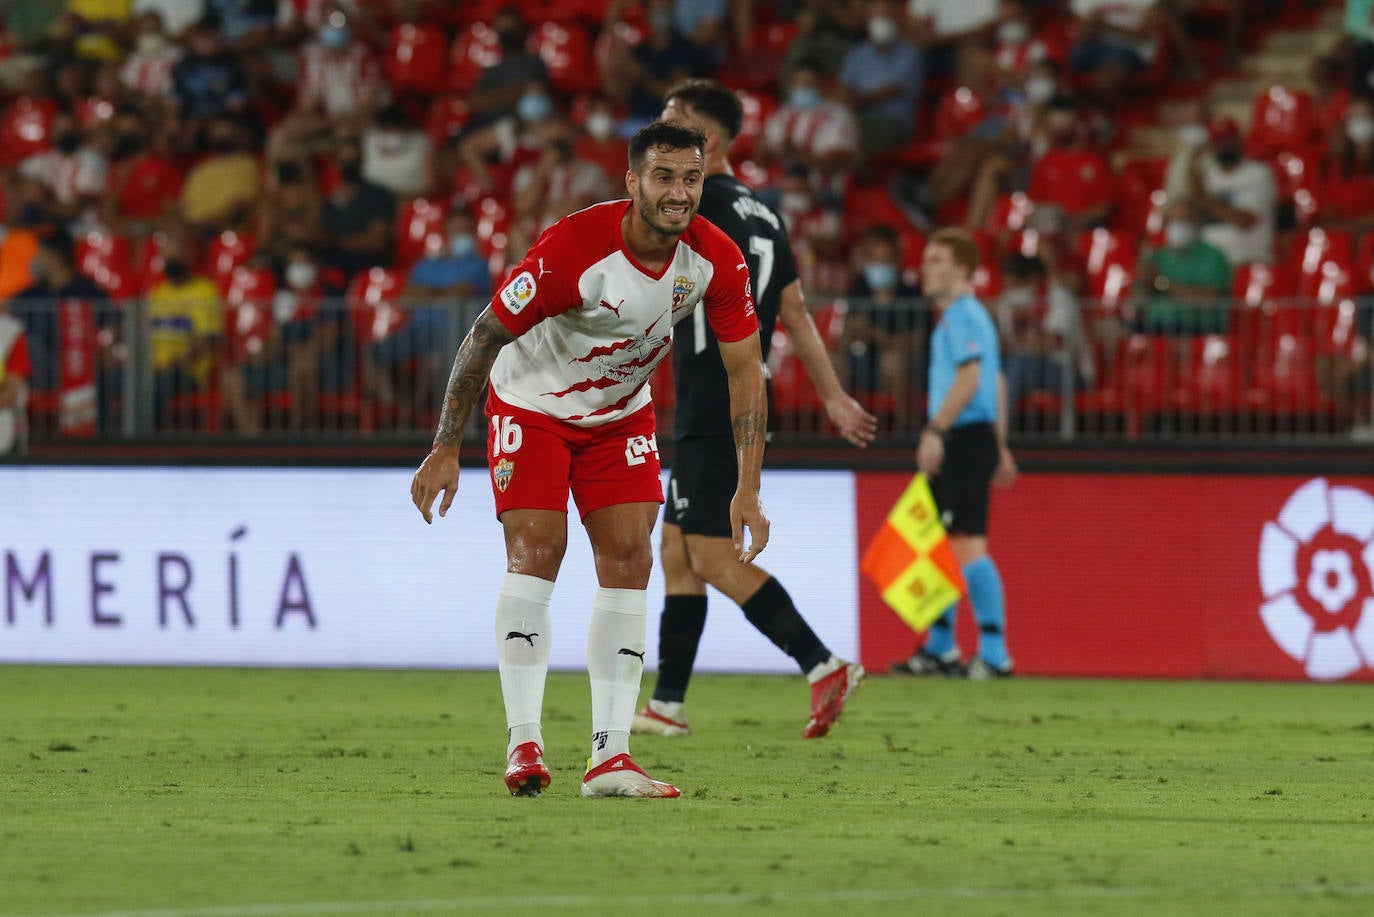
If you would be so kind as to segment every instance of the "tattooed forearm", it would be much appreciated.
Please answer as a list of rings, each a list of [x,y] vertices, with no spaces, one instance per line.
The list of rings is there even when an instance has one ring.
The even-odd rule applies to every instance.
[[[512,334],[488,308],[479,317],[459,347],[452,368],[433,444],[435,448],[458,446],[473,408],[486,382],[492,365],[501,348],[514,339]]]
[[[753,446],[763,441],[766,422],[763,413],[756,411],[747,411],[732,418],[732,425],[735,442],[737,447]]]

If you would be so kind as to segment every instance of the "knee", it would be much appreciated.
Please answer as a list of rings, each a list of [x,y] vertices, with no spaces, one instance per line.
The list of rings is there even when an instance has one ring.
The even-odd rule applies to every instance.
[[[598,551],[596,561],[602,584],[608,586],[619,584],[646,584],[652,568],[653,556],[649,538],[616,538],[611,544],[605,545]],[[632,585],[624,588],[638,588]]]
[[[566,538],[543,537],[539,538],[529,537],[514,539],[508,546],[508,572],[529,575],[551,580],[556,579],[566,548]]]

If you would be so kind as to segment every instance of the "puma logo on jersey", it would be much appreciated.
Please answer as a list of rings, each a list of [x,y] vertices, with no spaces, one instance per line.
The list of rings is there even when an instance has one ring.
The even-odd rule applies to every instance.
[[[514,631],[510,631],[505,638],[508,641],[515,638],[519,638],[524,639],[532,648],[533,644],[533,637],[538,636],[538,632],[534,632],[527,634]]]
[[[644,658],[644,652],[636,652],[627,648],[621,648],[617,651],[619,655],[627,655],[637,657],[643,664]]]
[[[613,312],[618,319],[620,316],[620,308],[624,306],[625,300],[622,298],[617,306],[613,306],[605,300],[600,301],[601,306]]]
[[[551,271],[544,268],[544,257],[537,258],[539,272],[536,278],[536,280],[541,278],[547,274],[551,274]]]

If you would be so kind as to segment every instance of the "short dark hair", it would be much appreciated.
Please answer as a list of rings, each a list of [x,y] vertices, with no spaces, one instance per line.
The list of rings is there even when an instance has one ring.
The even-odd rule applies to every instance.
[[[688,106],[697,114],[714,122],[733,140],[741,133],[744,116],[743,105],[735,91],[714,80],[697,78],[683,81],[669,90],[665,97],[665,103],[675,99]]]
[[[979,265],[980,252],[976,242],[967,231],[956,228],[947,228],[940,230],[930,237],[929,243],[946,247],[950,252],[955,263],[965,267],[971,277]]]
[[[637,174],[643,166],[649,149],[654,148],[669,150],[696,149],[704,155],[706,139],[699,130],[670,122],[658,120],[639,130],[631,139],[629,145],[629,169]]]
[[[45,251],[60,258],[65,262],[71,262],[74,257],[75,242],[72,236],[65,229],[59,228],[39,237],[38,242],[39,247]]]

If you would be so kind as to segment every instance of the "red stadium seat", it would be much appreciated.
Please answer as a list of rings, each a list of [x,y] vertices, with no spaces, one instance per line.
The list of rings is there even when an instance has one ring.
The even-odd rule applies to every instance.
[[[1162,234],[1162,210],[1164,203],[1163,186],[1167,160],[1159,157],[1133,159],[1124,164],[1118,175],[1113,213],[1113,227],[1140,236],[1149,236],[1156,232]],[[1158,226],[1152,226],[1156,221],[1156,211]]]
[[[1311,417],[1329,417],[1334,411],[1334,405],[1319,387],[1313,367],[1315,348],[1312,342],[1301,334],[1283,333],[1277,336],[1271,346],[1262,353],[1255,369],[1255,385],[1245,394],[1250,406],[1272,417],[1290,418],[1296,415]]]
[[[1321,141],[1318,131],[1315,107],[1309,92],[1272,85],[1256,98],[1249,130],[1246,140],[1246,150],[1249,155],[1262,158],[1269,158],[1283,151],[1301,152],[1313,150]]]
[[[919,274],[924,255],[924,251],[927,240],[925,234],[913,229],[907,229],[899,232],[900,256],[900,264],[902,269],[904,281],[914,286],[919,286]]]
[[[1356,273],[1353,242],[1349,232],[1312,227],[1300,241],[1294,252],[1294,267],[1297,278],[1296,296],[1320,298],[1328,303],[1354,289]]]
[[[229,280],[235,269],[246,262],[253,252],[255,241],[251,234],[226,229],[213,238],[209,244],[206,257],[207,267],[212,279],[224,290],[228,289]]]
[[[966,86],[959,86],[944,94],[937,104],[934,116],[932,132],[935,140],[949,142],[967,134],[981,122],[986,112],[982,99],[974,90]]]
[[[1134,280],[1139,251],[1139,239],[1133,234],[1099,227],[1084,235],[1079,241],[1078,254],[1084,264],[1087,281],[1086,295],[1100,300],[1104,311],[1114,311],[1130,291]]]
[[[1173,373],[1170,338],[1133,333],[1119,343],[1115,360],[1103,385],[1099,388],[1079,393],[1076,397],[1076,409],[1083,420],[1100,422],[1108,417],[1121,420],[1128,436],[1138,436],[1147,418],[1160,414],[1173,383]]]
[[[437,146],[443,146],[450,142],[464,128],[471,116],[464,94],[449,94],[436,97],[431,102],[425,125],[425,132]]]
[[[1189,343],[1189,352],[1186,364],[1181,367],[1171,397],[1171,406],[1177,411],[1205,416],[1233,415],[1241,404],[1242,364],[1233,341],[1229,336],[1212,334],[1194,338]]]
[[[1232,333],[1242,354],[1248,359],[1259,351],[1273,336],[1274,317],[1280,308],[1284,308],[1294,292],[1295,282],[1290,272],[1277,266],[1253,264],[1240,267],[1233,277],[1232,292],[1235,302],[1232,324]]]
[[[362,344],[367,345],[384,340],[408,322],[409,314],[400,304],[405,284],[405,277],[401,272],[377,267],[356,274],[345,295],[352,313],[356,338]]]
[[[894,202],[884,186],[866,186],[850,181],[844,193],[845,232],[848,237],[854,238],[866,228],[875,225],[887,226],[899,232],[914,229],[911,223]]]
[[[501,58],[501,47],[495,31],[483,21],[476,21],[457,35],[452,46],[449,59],[450,69],[450,86],[459,92],[471,89],[484,69],[498,62]]]
[[[392,28],[383,66],[390,86],[396,91],[432,94],[441,92],[448,82],[448,38],[438,26],[428,23],[401,23]]]
[[[1034,211],[1034,202],[1024,192],[1019,191],[997,197],[992,211],[989,215],[987,230],[995,234],[1006,232],[1015,232],[1025,229],[1030,218]]]
[[[134,266],[134,273],[139,289],[143,292],[149,291],[165,278],[164,269],[163,246],[168,238],[165,232],[158,230],[144,240],[138,252]]]
[[[722,82],[733,88],[759,92],[776,92],[779,74],[783,71],[788,51],[798,31],[796,24],[788,22],[757,23],[745,39],[739,52],[726,55],[719,77]]]
[[[230,364],[263,355],[271,339],[273,327],[273,298],[277,290],[277,279],[272,269],[239,265],[230,270],[224,290],[226,338]]]
[[[447,210],[442,202],[421,198],[416,198],[403,203],[399,210],[395,257],[398,268],[405,269],[427,255],[436,253],[443,247]]]
[[[756,140],[762,136],[765,124],[777,107],[777,100],[769,94],[739,91],[738,94],[744,110],[744,116],[739,137],[737,137],[731,152],[742,159],[751,157]]]
[[[49,148],[52,121],[59,107],[52,99],[22,96],[12,101],[0,116],[0,168],[6,168],[16,165],[25,158]]]
[[[74,252],[77,270],[108,292],[111,285],[117,285],[120,278],[128,278],[132,272],[133,244],[127,236],[100,231],[91,231],[75,241]]]
[[[548,71],[551,85],[557,90],[568,93],[595,92],[600,88],[600,78],[593,55],[592,39],[582,25],[545,21],[532,36],[532,50],[540,56]]]

